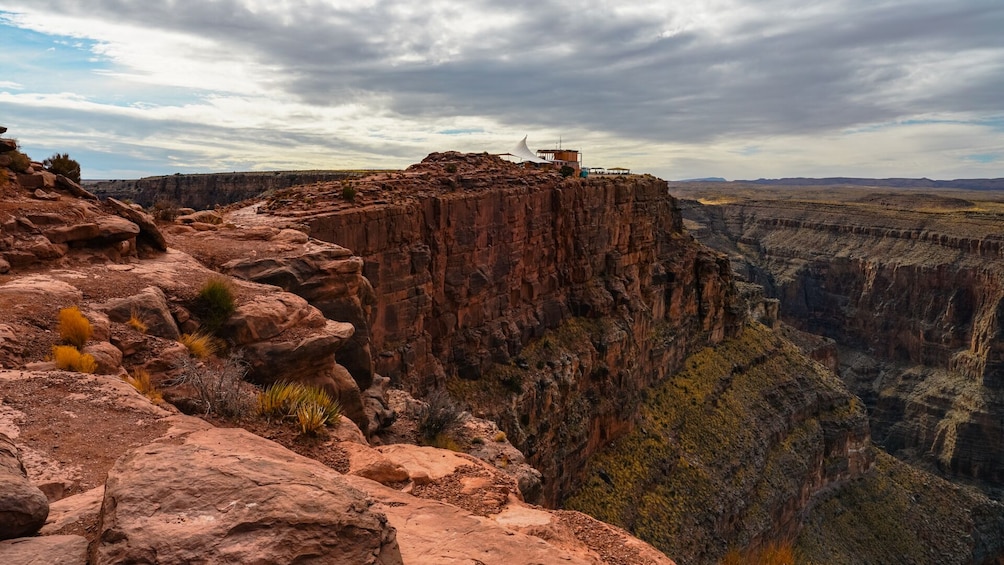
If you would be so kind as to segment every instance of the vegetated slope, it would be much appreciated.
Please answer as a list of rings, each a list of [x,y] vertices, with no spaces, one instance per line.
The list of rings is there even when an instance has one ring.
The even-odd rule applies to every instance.
[[[625,528],[659,548],[682,564],[715,563],[731,548],[743,548],[755,542],[793,537],[814,495],[822,489],[861,475],[871,464],[867,422],[863,407],[835,376],[801,354],[796,347],[763,325],[753,324],[740,335],[687,357],[684,369],[650,391],[641,405],[638,427],[590,460],[585,483],[567,502],[568,506]]]
[[[835,339],[841,347],[841,376],[869,407],[874,442],[911,461],[926,454],[945,471],[998,485],[1004,482],[1004,429],[1001,416],[1004,412],[1004,238],[1004,209],[999,194],[953,193],[939,194],[810,189],[752,193],[742,188],[731,191],[706,188],[689,192],[704,202],[688,201],[684,208],[699,237],[730,252],[734,269],[781,300],[780,317],[801,329]]]
[[[805,563],[836,565],[920,563],[956,564],[999,562],[1002,550],[1001,532],[1004,527],[1004,507],[972,487],[961,486],[919,470],[878,450],[874,470],[840,488],[823,495],[813,507],[796,542],[797,553]]]
[[[524,169],[489,155],[434,154],[405,171],[378,175],[352,182],[321,184],[280,192],[259,208],[260,215],[294,219],[308,228],[312,236],[345,246],[365,260],[364,272],[374,289],[370,329],[376,371],[417,396],[444,385],[478,415],[496,420],[511,440],[545,476],[542,501],[554,505],[577,483],[582,467],[594,451],[631,427],[641,392],[676,370],[687,353],[735,333],[746,313],[732,285],[726,260],[685,235],[675,200],[667,194],[665,181],[646,176],[611,179],[564,179],[554,171]]]

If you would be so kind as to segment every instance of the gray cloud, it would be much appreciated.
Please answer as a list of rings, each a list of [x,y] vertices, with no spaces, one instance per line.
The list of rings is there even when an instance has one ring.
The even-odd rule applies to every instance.
[[[98,0],[83,4],[69,0],[30,0],[31,7],[213,38],[235,53],[248,54],[276,71],[270,82],[310,105],[331,105],[386,96],[389,111],[411,118],[483,115],[503,123],[559,128],[571,125],[624,138],[691,143],[738,137],[823,133],[938,114],[975,113],[1000,116],[1004,111],[1004,5],[998,0],[845,1],[824,3],[822,8],[794,0],[747,3],[757,9],[710,15],[725,30],[721,36],[703,27],[688,27],[683,10],[669,21],[643,15],[624,15],[591,4],[541,0],[499,4],[481,0],[460,3],[428,0],[419,11],[399,2],[378,1],[368,8],[340,9],[326,2],[306,1],[280,15],[250,10],[237,0],[206,2],[154,2]],[[482,33],[472,38],[451,39],[450,32],[465,24],[464,14],[488,14]],[[980,62],[968,66],[963,59],[968,56]],[[673,26],[681,29],[674,35],[664,33]],[[28,2],[5,2],[13,8]],[[965,79],[951,74],[965,70]]]

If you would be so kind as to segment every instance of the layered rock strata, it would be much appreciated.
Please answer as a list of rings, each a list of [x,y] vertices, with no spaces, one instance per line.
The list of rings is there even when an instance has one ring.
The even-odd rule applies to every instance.
[[[875,441],[895,453],[923,455],[929,453],[946,470],[999,484],[1004,461],[1001,420],[1004,379],[1004,237],[999,230],[1004,220],[1004,205],[984,193],[940,195],[915,192],[881,193],[863,189],[787,191],[770,195],[734,187],[725,194],[719,189],[703,196],[706,206],[690,200],[684,210],[702,240],[730,252],[734,268],[748,279],[764,286],[769,294],[781,300],[781,318],[800,329],[832,338],[845,350],[841,373],[854,391],[870,405]]]
[[[305,189],[262,206],[260,212],[306,224],[311,236],[347,247],[364,260],[363,270],[375,294],[369,329],[376,371],[417,394],[445,384],[480,414],[499,421],[511,439],[550,480],[544,489],[545,500],[554,504],[573,483],[584,462],[599,447],[629,429],[642,391],[673,373],[691,350],[734,334],[745,314],[730,280],[727,261],[697,244],[682,230],[682,220],[664,181],[650,177],[605,180],[563,179],[554,172],[524,170],[490,156],[436,153],[404,172],[372,177],[356,183],[353,202],[343,201],[339,187]],[[544,345],[553,332],[561,348]],[[509,393],[491,395],[501,381]],[[523,350],[536,343],[532,359]]]

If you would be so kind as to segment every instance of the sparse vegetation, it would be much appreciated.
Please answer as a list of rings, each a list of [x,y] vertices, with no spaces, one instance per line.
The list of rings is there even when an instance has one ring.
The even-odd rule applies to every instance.
[[[568,165],[563,165],[559,170],[562,177],[566,178],[571,176],[575,173],[575,169]]]
[[[445,171],[449,174],[454,174],[458,171],[458,167],[456,163],[447,163],[445,166]]]
[[[721,561],[721,565],[747,565],[751,564],[762,565],[795,565],[795,553],[790,542],[770,542],[766,546],[749,548],[741,552],[737,550],[730,550]]]
[[[192,334],[184,334],[179,338],[179,342],[185,345],[191,355],[198,359],[206,359],[217,352],[218,348],[213,337],[199,332]]]
[[[341,195],[342,199],[349,202],[353,202],[355,198],[356,194],[356,188],[351,184],[347,183],[343,185]]]
[[[90,323],[77,306],[71,306],[60,310],[58,315],[59,319],[58,330],[60,337],[63,342],[71,345],[79,349],[85,345],[92,335],[92,328]]]
[[[80,164],[65,153],[62,154],[56,153],[43,161],[43,166],[50,172],[56,174],[60,174],[75,182],[79,183],[81,179],[81,171]]]
[[[248,370],[241,352],[235,352],[225,359],[211,358],[201,362],[191,358],[181,359],[179,363],[180,375],[169,384],[173,386],[190,386],[197,395],[196,399],[206,414],[215,414],[223,417],[237,419],[245,416],[253,410],[254,398],[251,385],[243,381]]]
[[[161,221],[172,222],[180,215],[179,207],[175,202],[167,200],[158,200],[152,205],[150,212],[154,218]]]
[[[257,395],[257,409],[259,414],[270,421],[296,420],[304,434],[316,434],[325,425],[335,426],[340,422],[341,409],[339,403],[321,388],[294,382],[279,381],[270,385]]]
[[[126,374],[122,379],[130,384],[139,392],[154,402],[160,402],[163,398],[161,393],[152,383],[149,373],[140,367],[134,370],[132,375]]]
[[[53,359],[57,367],[62,370],[69,370],[84,373],[94,373],[98,367],[95,359],[91,354],[82,353],[75,347],[71,345],[57,345],[52,348]]]
[[[493,440],[498,443],[505,442],[507,438],[506,433],[503,431],[499,431],[493,436]]]
[[[203,325],[209,333],[216,333],[236,310],[236,303],[233,286],[229,279],[222,276],[215,276],[206,281],[199,290],[197,302]]]
[[[426,441],[431,441],[454,426],[458,421],[462,413],[461,409],[454,402],[446,391],[437,389],[424,398],[425,404],[417,411],[418,431]]]
[[[140,318],[136,311],[132,311],[127,324],[138,332],[144,334],[147,332],[148,328],[147,324]]]
[[[13,151],[9,153],[11,161],[9,168],[14,171],[20,173],[27,172],[31,165],[31,159],[25,154],[18,151]]]

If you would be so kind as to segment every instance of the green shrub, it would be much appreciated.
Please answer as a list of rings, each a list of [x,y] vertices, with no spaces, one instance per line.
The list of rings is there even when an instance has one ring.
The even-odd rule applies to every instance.
[[[79,348],[83,347],[90,338],[92,334],[92,328],[90,323],[77,306],[71,306],[60,310],[58,315],[59,319],[58,330],[60,337],[64,342]]]
[[[203,325],[208,332],[215,334],[236,310],[236,303],[232,283],[224,277],[216,276],[209,279],[200,289],[197,301]]]
[[[79,163],[75,160],[70,158],[66,153],[61,154],[57,153],[43,161],[43,165],[46,170],[55,174],[60,174],[75,182],[79,183],[81,179],[81,171]]]
[[[11,163],[9,167],[12,170],[19,173],[27,172],[31,164],[31,159],[26,155],[17,150],[10,152]]]
[[[559,170],[561,175],[566,178],[572,176],[576,170],[574,168],[568,165],[563,165]]]
[[[449,163],[445,165],[445,171],[450,174],[454,174],[458,171],[458,167],[456,163]]]
[[[350,184],[345,184],[342,189],[341,195],[343,200],[350,202],[354,201],[356,194],[356,190],[354,186]]]

